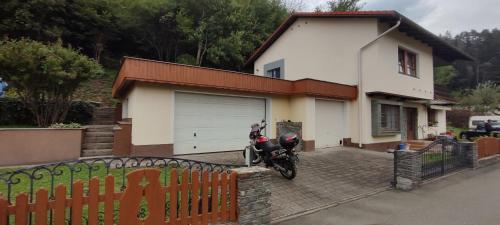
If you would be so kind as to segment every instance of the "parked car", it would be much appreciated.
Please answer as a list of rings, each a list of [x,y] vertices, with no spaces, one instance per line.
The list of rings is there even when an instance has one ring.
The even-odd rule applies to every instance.
[[[464,131],[460,132],[460,134],[459,136],[461,139],[472,140],[472,138],[476,137],[487,136],[491,136],[500,137],[500,122],[492,122],[492,124],[491,124],[493,129],[491,132],[487,132],[485,129],[484,123],[478,124],[476,128],[474,130]]]
[[[494,122],[500,122],[500,116],[471,116],[469,119],[469,129],[476,129],[478,125],[479,126],[484,126],[485,123],[489,120],[493,121]]]

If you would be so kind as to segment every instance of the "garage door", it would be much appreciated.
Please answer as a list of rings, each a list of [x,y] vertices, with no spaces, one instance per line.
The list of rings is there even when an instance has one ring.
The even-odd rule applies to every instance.
[[[174,154],[186,154],[241,150],[247,145],[249,141],[248,136],[251,124],[256,123],[265,118],[265,108],[266,104],[265,99],[198,94],[176,92],[175,96],[174,149]]]
[[[315,109],[316,113],[315,148],[323,148],[336,146],[340,146],[340,142],[344,136],[346,122],[345,121],[345,116],[344,103],[337,101],[316,100]]]

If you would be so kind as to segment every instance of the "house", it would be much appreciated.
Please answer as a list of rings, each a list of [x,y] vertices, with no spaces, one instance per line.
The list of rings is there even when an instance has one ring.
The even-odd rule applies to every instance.
[[[446,112],[449,108],[450,101],[435,98],[433,79],[433,67],[445,65],[457,60],[472,60],[469,56],[449,45],[436,36],[395,11],[364,11],[358,12],[293,13],[263,44],[248,60],[247,67],[253,68],[254,74],[250,74],[133,58],[125,58],[113,86],[113,95],[122,101],[122,117],[131,123],[131,154],[142,155],[173,155],[238,150],[247,144],[250,125],[264,119],[270,123],[265,133],[272,138],[276,138],[276,122],[289,121],[302,122],[302,136],[305,150],[343,145],[374,149],[386,149],[402,141],[425,138],[430,133],[438,134],[446,131]]]

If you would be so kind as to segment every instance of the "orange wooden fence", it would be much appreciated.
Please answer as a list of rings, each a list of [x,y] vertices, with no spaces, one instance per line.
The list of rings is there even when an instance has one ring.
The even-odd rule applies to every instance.
[[[500,138],[490,137],[483,137],[481,138],[480,138],[475,141],[477,145],[478,155],[479,159],[491,156],[496,154],[500,154]]]
[[[84,185],[82,181],[76,181],[72,187],[72,196],[67,196],[67,187],[59,184],[55,189],[55,197],[50,199],[47,189],[39,189],[36,193],[35,201],[30,202],[26,193],[16,195],[15,203],[11,204],[5,199],[0,196],[0,225],[7,225],[10,217],[10,224],[21,225],[27,225],[31,220],[34,225],[47,225],[51,217],[53,225],[66,225],[67,220],[71,217],[71,225],[83,225],[84,219],[88,221],[88,225],[111,225],[115,224],[126,225],[170,225],[179,224],[183,225],[192,224],[214,224],[219,222],[236,221],[236,173],[203,172],[195,171],[191,172],[187,169],[182,171],[181,182],[179,183],[176,169],[171,170],[169,186],[162,186],[159,179],[161,171],[157,169],[147,168],[134,171],[127,175],[127,186],[125,190],[116,192],[115,187],[114,177],[109,175],[105,178],[104,193],[100,193],[99,179],[95,177],[90,180],[88,191],[84,192]],[[145,204],[148,215],[143,218],[138,218],[138,213]],[[118,217],[114,215],[117,205],[119,210]],[[102,216],[99,208],[104,208]]]

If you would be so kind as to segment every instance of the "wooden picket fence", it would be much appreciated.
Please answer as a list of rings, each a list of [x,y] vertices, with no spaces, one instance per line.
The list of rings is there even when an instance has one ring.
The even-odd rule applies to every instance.
[[[479,159],[491,156],[498,154],[500,154],[500,138],[490,137],[481,137],[475,141],[477,145],[477,147],[478,155]]]
[[[99,180],[96,176],[89,181],[88,191],[84,191],[84,183],[80,180],[72,183],[72,196],[67,196],[67,187],[63,185],[56,186],[54,198],[49,198],[49,192],[45,189],[37,190],[34,201],[29,201],[27,193],[17,194],[14,205],[0,195],[0,225],[26,225],[30,224],[41,225],[51,224],[56,225],[81,225],[85,223],[89,225],[111,225],[115,224],[126,225],[135,225],[214,224],[221,222],[236,221],[237,217],[236,207],[236,173],[199,171],[195,170],[191,172],[187,169],[183,170],[180,184],[177,169],[170,170],[170,185],[162,186],[160,182],[160,170],[152,168],[146,168],[130,172],[127,176],[127,185],[124,191],[115,191],[115,181],[112,175],[105,176],[104,193],[100,193]],[[138,213],[145,207],[148,215],[141,218]],[[103,216],[99,210],[103,205]],[[118,207],[118,216],[114,213]]]

